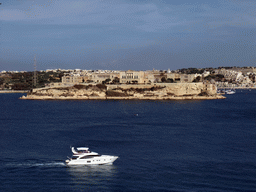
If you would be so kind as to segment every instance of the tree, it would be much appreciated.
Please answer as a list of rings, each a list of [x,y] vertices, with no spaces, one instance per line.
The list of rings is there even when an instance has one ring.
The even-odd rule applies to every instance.
[[[164,77],[162,77],[161,80],[161,82],[166,82],[166,78]]]
[[[112,82],[114,84],[119,84],[120,83],[120,79],[117,77],[115,77]]]
[[[168,78],[166,82],[169,83],[174,83],[174,80],[172,78]]]
[[[191,82],[200,82],[201,78],[202,77],[198,76]]]

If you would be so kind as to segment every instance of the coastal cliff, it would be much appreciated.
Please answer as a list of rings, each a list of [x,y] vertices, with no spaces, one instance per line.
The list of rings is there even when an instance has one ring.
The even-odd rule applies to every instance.
[[[95,85],[89,84],[79,84],[67,87],[56,87],[46,88],[34,89],[29,93],[25,96],[24,96],[19,99],[37,99],[41,100],[50,99],[67,99],[65,100],[72,99],[138,99],[161,100],[169,100],[192,99],[224,99],[225,97],[217,94],[217,91],[215,86],[211,84],[197,83],[177,83],[173,84],[167,83],[166,84],[160,83],[162,84],[146,85],[128,85],[124,84],[118,85],[107,85],[99,84]]]

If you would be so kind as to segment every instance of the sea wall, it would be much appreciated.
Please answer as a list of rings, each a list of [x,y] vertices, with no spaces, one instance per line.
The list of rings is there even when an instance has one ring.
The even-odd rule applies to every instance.
[[[27,90],[0,90],[0,93],[26,93],[30,91]]]
[[[164,84],[160,84],[146,85],[129,85],[124,84],[118,85],[104,85],[100,84],[96,85],[81,84],[69,87],[55,87],[47,88],[33,89],[31,93],[29,93],[25,96],[21,97],[21,99],[131,99],[164,100],[197,99],[224,99],[225,97],[217,94],[217,90],[215,86],[202,83],[172,83]]]

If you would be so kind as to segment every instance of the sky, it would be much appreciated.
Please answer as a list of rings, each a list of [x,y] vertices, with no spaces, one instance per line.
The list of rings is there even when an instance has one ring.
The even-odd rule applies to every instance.
[[[33,71],[36,57],[36,70],[57,69],[75,69],[130,70],[150,70],[154,69],[163,70],[174,70],[184,68],[200,68],[230,66],[242,67],[247,66],[255,67],[256,56],[255,52],[256,38],[256,0],[1,0],[0,11],[0,70],[13,71]]]

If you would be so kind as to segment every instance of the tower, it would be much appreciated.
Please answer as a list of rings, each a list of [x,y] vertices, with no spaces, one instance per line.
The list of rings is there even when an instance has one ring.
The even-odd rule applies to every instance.
[[[37,88],[36,87],[37,83],[37,78],[36,65],[36,54],[34,57],[34,70],[33,83],[33,87]]]

